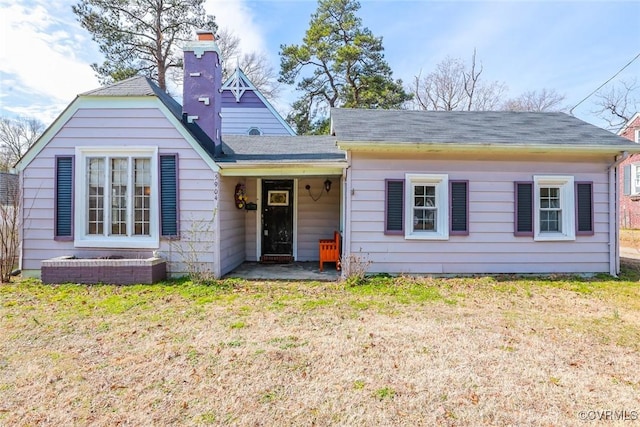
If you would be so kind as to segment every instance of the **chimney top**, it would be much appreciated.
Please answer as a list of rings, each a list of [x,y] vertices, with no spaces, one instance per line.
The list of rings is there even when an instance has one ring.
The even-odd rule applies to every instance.
[[[197,38],[200,41],[214,41],[214,36],[212,31],[208,30],[196,30]]]

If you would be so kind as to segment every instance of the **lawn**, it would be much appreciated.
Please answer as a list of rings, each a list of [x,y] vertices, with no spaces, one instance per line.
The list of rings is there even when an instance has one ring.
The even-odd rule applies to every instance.
[[[606,425],[636,425],[640,413],[640,275],[627,269],[620,280],[606,276],[589,279],[569,277],[534,278],[494,277],[423,279],[374,277],[354,287],[344,283],[223,281],[209,286],[182,281],[148,286],[45,286],[33,280],[0,285],[0,425],[35,426],[108,426],[231,425],[250,426],[309,425],[329,426],[539,425],[544,426],[598,425],[582,418],[602,419]]]

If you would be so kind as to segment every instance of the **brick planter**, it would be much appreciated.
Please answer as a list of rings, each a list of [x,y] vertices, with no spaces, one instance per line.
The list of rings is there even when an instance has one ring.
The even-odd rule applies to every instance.
[[[77,258],[70,256],[65,256],[42,261],[41,270],[41,278],[43,283],[47,284],[70,283],[95,284],[101,283],[122,285],[131,284],[149,284],[166,279],[166,261],[161,258],[155,257],[144,259],[103,259]]]

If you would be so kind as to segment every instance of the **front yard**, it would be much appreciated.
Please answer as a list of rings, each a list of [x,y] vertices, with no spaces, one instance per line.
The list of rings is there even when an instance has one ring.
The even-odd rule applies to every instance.
[[[640,275],[628,269],[622,279],[535,278],[491,277],[443,279],[374,278],[356,287],[338,283],[225,281],[211,287],[182,281],[144,286],[44,286],[32,280],[0,286],[0,425],[36,426],[193,425],[275,426],[279,425],[420,426],[447,425],[595,425],[594,419],[605,420],[606,425],[640,423]]]

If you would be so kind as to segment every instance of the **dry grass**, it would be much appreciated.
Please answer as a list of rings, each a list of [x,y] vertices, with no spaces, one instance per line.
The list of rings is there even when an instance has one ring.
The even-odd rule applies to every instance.
[[[640,250],[640,230],[632,229],[620,229],[620,236],[619,240],[620,242],[620,246]]]
[[[536,425],[547,426],[586,425],[579,417],[579,411],[627,410],[629,418],[640,411],[640,290],[636,272],[628,272],[624,280],[563,278],[517,279],[512,277],[422,280],[375,278],[356,288],[330,283],[226,281],[217,286],[198,286],[187,282],[148,286],[45,286],[29,281],[0,286],[0,424],[21,426],[210,425],[271,426],[275,425],[422,426],[447,425]]]

